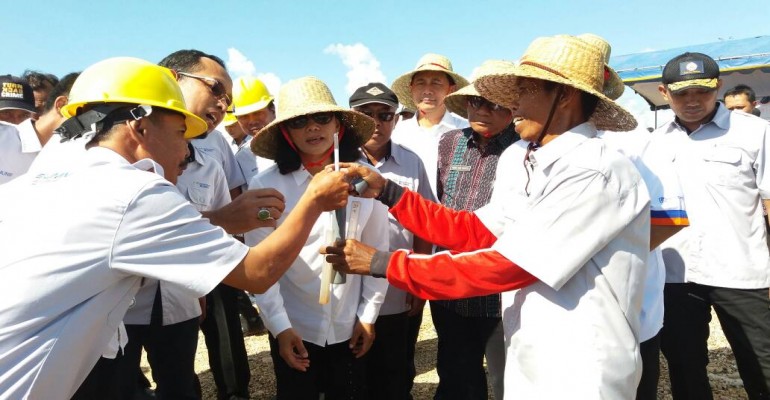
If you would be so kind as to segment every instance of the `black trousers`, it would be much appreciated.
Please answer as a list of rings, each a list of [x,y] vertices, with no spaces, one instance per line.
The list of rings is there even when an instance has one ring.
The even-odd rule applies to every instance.
[[[657,400],[657,390],[660,373],[660,340],[661,334],[659,333],[645,342],[640,343],[640,350],[643,366],[641,379],[637,389],[636,400]]]
[[[376,339],[366,356],[367,387],[370,400],[403,400],[409,398],[410,384],[410,379],[407,365],[414,363],[414,358],[409,359],[409,321],[408,312],[398,314],[388,315],[380,315],[375,324]]]
[[[437,361],[437,370],[439,377],[439,383],[434,399],[449,400],[472,400],[488,398],[488,390],[484,365],[484,358],[487,341],[495,329],[501,322],[501,318],[489,317],[464,317],[452,311],[441,305],[430,302],[432,317],[438,338]]]
[[[679,284],[666,284],[664,291],[664,326],[661,332],[661,349],[668,362],[673,398],[677,400],[687,399],[708,400],[713,398],[707,374],[709,325],[712,307],[716,313],[723,331],[734,353],[739,372],[749,399],[770,399],[770,307],[767,288],[746,290],[714,287],[691,283]]]
[[[320,393],[324,393],[325,400],[360,400],[367,399],[366,386],[366,366],[365,357],[355,358],[349,346],[349,340],[339,343],[322,347],[305,341],[303,343],[307,351],[310,362],[309,368],[304,372],[293,369],[280,357],[278,342],[271,334],[269,339],[277,386],[277,400],[318,400]]]
[[[224,284],[218,284],[206,297],[206,317],[201,324],[201,329],[204,334],[209,357],[209,363],[217,389],[219,399],[226,399],[232,396],[249,398],[249,389],[250,371],[239,316],[237,297],[240,291]]]

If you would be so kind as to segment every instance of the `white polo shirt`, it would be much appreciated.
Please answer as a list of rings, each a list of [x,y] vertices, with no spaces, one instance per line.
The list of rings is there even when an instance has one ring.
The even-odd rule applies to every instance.
[[[31,119],[27,119],[18,125],[15,125],[0,121],[0,185],[18,177],[26,172],[42,148]]]
[[[422,162],[417,154],[401,145],[391,142],[391,155],[386,159],[380,160],[375,166],[384,177],[403,187],[418,193],[424,198],[436,202],[428,182],[428,177]],[[410,309],[406,302],[407,292],[388,284],[386,297],[380,309],[379,315],[389,315],[403,313]],[[389,230],[389,250],[393,251],[399,249],[413,249],[413,234],[404,228],[388,212]]]
[[[317,220],[299,256],[279,281],[264,293],[255,297],[266,326],[274,336],[289,328],[294,328],[303,340],[320,346],[339,343],[350,339],[356,318],[371,324],[375,322],[387,288],[386,280],[369,276],[347,275],[346,284],[334,284],[329,303],[322,305],[318,303],[324,257],[319,251],[322,246],[326,246],[325,233],[330,224],[328,213],[324,213]],[[350,197],[347,207],[348,223],[351,219],[351,209],[356,202],[360,208],[355,239],[384,251],[388,250],[388,225],[387,210],[385,206],[370,199]],[[248,189],[265,188],[274,188],[285,195],[286,207],[282,217],[277,221],[279,226],[295,206],[307,187],[312,177],[304,168],[285,175],[281,174],[275,165],[252,179]],[[273,228],[261,228],[245,233],[245,244],[255,245],[272,232]]]
[[[394,129],[392,135],[392,141],[403,145],[417,154],[421,159],[428,174],[429,183],[435,199],[436,195],[436,189],[438,153],[439,142],[442,135],[451,130],[467,128],[469,124],[467,120],[447,110],[439,123],[430,128],[424,128],[419,126],[417,116],[399,122]]]
[[[678,226],[688,226],[688,221],[684,198],[678,176],[671,161],[648,149],[651,135],[644,128],[629,132],[600,132],[599,136],[611,147],[616,149],[632,161],[644,180],[650,196],[651,225]],[[640,343],[656,336],[663,326],[664,310],[663,293],[666,276],[666,272],[659,246],[650,252],[647,262],[647,275],[645,280],[641,319]]]
[[[218,163],[195,148],[195,161],[187,165],[182,175],[178,177],[176,187],[198,212],[215,210],[229,204],[231,200],[224,173]],[[160,282],[160,292],[162,304],[162,322],[164,326],[183,322],[201,316],[200,304],[198,298],[190,296],[188,291],[172,283]],[[141,325],[149,325],[156,292],[159,282],[155,280],[147,280],[143,286],[136,295],[134,304],[129,309],[124,318],[124,324]]]
[[[220,162],[223,170],[227,179],[229,190],[248,184],[239,167],[228,142],[220,131],[214,130],[204,137],[191,139],[191,144],[205,154]]]
[[[719,104],[714,118],[687,136],[686,130],[673,120],[653,132],[650,146],[654,148],[655,153],[663,155],[672,162],[679,177],[687,204],[690,225],[662,244],[667,273],[667,282],[692,282],[711,286],[744,289],[770,288],[770,265],[761,200],[770,198],[770,174],[767,157],[770,146],[770,124],[763,120],[744,113],[734,113]]]
[[[150,170],[161,171],[160,166],[147,159],[131,164],[112,150],[98,147],[89,150],[81,157],[46,174],[28,174],[0,187],[0,242],[4,243],[0,257],[0,292],[4,293],[0,307],[0,398],[31,399],[70,398],[88,374],[115,333],[144,277],[172,282],[194,297],[203,296],[224,278],[246,255],[248,248],[205,220],[169,182]]]
[[[502,155],[499,165],[508,168],[513,188],[503,196],[493,196],[493,202],[475,212],[498,238],[493,248],[540,280],[522,289],[502,294],[503,320],[507,349],[505,375],[506,397],[528,399],[628,399],[634,397],[641,374],[641,359],[639,353],[639,322],[649,245],[650,225],[649,196],[644,183],[632,163],[617,152],[608,150],[602,140],[593,138],[598,134],[592,124],[586,123],[564,133],[530,155],[529,179],[523,163],[528,142],[520,141],[510,146]]]

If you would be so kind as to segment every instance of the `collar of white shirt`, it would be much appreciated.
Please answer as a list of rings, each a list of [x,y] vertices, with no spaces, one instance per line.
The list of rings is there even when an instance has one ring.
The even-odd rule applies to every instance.
[[[717,110],[712,120],[700,126],[702,127],[712,123],[719,128],[725,130],[729,129],[729,125],[730,111],[723,104],[718,102],[717,105]],[[681,131],[688,132],[682,125],[678,123],[675,116],[669,123],[667,127],[666,132]],[[696,131],[700,129],[699,127]]]
[[[297,186],[301,186],[302,185],[307,181],[311,179],[312,179],[312,175],[303,167],[305,166],[301,166],[300,168],[292,172],[292,176],[294,179]]]
[[[88,149],[87,154],[92,160],[92,164],[110,163],[125,164],[130,164],[124,157],[112,150],[104,147],[97,146],[92,148]],[[130,165],[140,170],[153,172],[162,177],[164,177],[164,171],[161,165],[158,164],[153,160],[149,158],[144,158]]]
[[[24,121],[16,127],[18,131],[21,144],[21,149],[22,153],[33,153],[40,152],[42,148],[42,144],[41,144],[31,118]]]
[[[596,137],[597,131],[593,124],[586,122],[575,127],[563,133],[543,146],[535,152],[530,152],[530,157],[539,169],[543,170],[547,168],[570,151],[582,143],[591,138]]]
[[[451,130],[460,128],[462,123],[463,119],[447,110],[444,114],[442,118],[437,125],[430,129],[433,129],[439,126],[445,126]],[[411,124],[417,127],[422,129],[418,122],[418,117],[416,114],[415,116],[403,122]]]

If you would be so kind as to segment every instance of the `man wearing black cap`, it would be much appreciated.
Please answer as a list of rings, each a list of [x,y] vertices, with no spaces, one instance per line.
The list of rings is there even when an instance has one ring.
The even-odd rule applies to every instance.
[[[4,121],[13,124],[18,124],[33,116],[36,111],[35,107],[33,90],[23,79],[10,75],[0,76],[0,121]]]
[[[421,319],[415,316],[422,314],[425,301],[393,286],[389,286],[375,326],[377,338],[367,356],[367,384],[369,399],[408,399],[414,376],[414,350]],[[350,96],[349,105],[354,109],[375,119],[375,132],[361,149],[367,160],[385,176],[401,185],[419,193],[424,197],[435,201],[424,165],[417,154],[403,146],[392,142],[391,135],[398,119],[395,113],[398,106],[398,99],[395,93],[382,83],[371,83],[358,89]],[[418,253],[430,253],[433,245],[415,236],[391,218],[389,226],[390,249],[409,248]],[[411,324],[418,326],[414,335],[409,334]]]
[[[712,394],[707,375],[709,323],[713,307],[732,349],[749,399],[770,399],[770,301],[767,296],[770,283],[770,265],[761,203],[767,204],[770,197],[770,169],[766,160],[770,142],[770,126],[764,121],[744,113],[732,113],[716,100],[721,84],[718,64],[706,54],[685,53],[672,59],[665,66],[659,91],[668,102],[675,114],[674,120],[658,128],[652,135],[650,146],[654,152],[671,160],[680,180],[688,211],[690,224],[661,245],[667,272],[664,294],[665,312],[661,348],[668,361],[673,399],[712,399]]]

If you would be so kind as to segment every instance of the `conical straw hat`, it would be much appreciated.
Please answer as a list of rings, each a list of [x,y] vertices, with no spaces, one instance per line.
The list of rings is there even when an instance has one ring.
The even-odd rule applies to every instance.
[[[599,130],[616,131],[631,131],[637,126],[636,118],[604,94],[604,56],[597,47],[577,37],[565,35],[558,36],[537,38],[530,45],[515,67],[515,71],[508,73],[489,75],[477,79],[473,84],[480,94],[491,101],[513,109],[520,94],[514,90],[517,78],[530,78],[550,81],[569,86],[596,96],[599,101],[596,109],[589,119]]]
[[[452,77],[456,85],[457,89],[467,86],[469,83],[465,78],[453,71],[452,63],[448,58],[442,55],[429,53],[422,56],[413,70],[406,73],[396,78],[391,86],[392,90],[396,93],[400,103],[404,105],[404,107],[415,111],[417,108],[412,98],[410,87],[413,75],[418,72],[425,71],[436,71],[443,72]]]
[[[474,85],[470,84],[463,88],[447,96],[444,101],[448,110],[467,119],[467,98],[473,96],[480,96]],[[482,76],[509,73],[515,70],[515,65],[513,62],[501,60],[486,60],[474,71],[474,75],[470,78],[474,81]]]
[[[280,131],[280,124],[298,116],[329,112],[333,112],[340,118],[340,122],[345,126],[345,134],[355,135],[359,145],[363,145],[372,135],[375,129],[375,123],[370,117],[358,112],[338,106],[326,84],[316,77],[304,77],[288,82],[282,86],[277,97],[276,114],[276,119],[265,127],[258,131],[251,143],[252,152],[261,157],[274,160],[280,140],[284,140]]]

